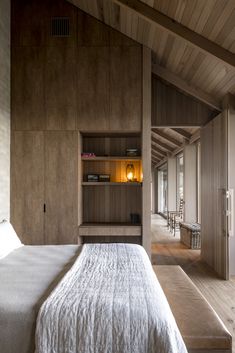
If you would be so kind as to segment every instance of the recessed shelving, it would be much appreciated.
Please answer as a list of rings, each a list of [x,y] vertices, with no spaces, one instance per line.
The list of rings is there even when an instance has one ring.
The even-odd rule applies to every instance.
[[[143,184],[140,182],[82,182],[82,185],[85,186],[107,186],[105,185],[110,186],[140,186]]]
[[[131,157],[125,156],[96,156],[94,157],[82,157],[82,161],[116,161],[141,161],[141,156],[135,156]]]
[[[115,242],[133,242],[141,244],[142,230],[142,167],[141,144],[141,134],[136,134],[108,134],[88,135],[84,134],[82,137],[82,146],[81,153],[92,154],[89,156],[81,155],[81,173],[82,201],[82,218],[83,222],[79,227],[79,235],[82,241],[87,242],[104,242],[108,241]],[[95,175],[99,176],[106,175],[110,176],[110,181],[87,181],[89,175]],[[129,164],[133,165],[135,182],[127,182],[127,167]],[[126,154],[128,149],[135,149],[138,151],[136,156],[127,156]],[[135,216],[139,223],[131,223]]]

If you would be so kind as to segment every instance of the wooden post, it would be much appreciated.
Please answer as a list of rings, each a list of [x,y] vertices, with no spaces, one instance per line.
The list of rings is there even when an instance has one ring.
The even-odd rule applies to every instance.
[[[184,212],[184,218],[186,222],[193,222],[193,223],[197,221],[197,152],[195,144],[187,144],[184,148],[184,199],[185,203]]]
[[[168,197],[167,206],[167,207],[169,211],[173,211],[177,210],[178,206],[177,204],[176,206],[176,157],[169,157],[167,162],[168,168],[168,172],[167,176],[168,180],[167,184],[168,192],[167,199]]]
[[[142,97],[143,101],[142,108],[142,151],[143,173],[143,179],[142,202],[142,244],[150,257],[151,253],[151,50],[143,46],[143,58],[142,62],[143,68],[142,67],[143,81],[143,93]]]

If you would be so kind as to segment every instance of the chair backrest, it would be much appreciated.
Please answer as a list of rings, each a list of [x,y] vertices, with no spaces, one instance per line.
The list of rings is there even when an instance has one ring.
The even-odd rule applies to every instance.
[[[184,201],[181,197],[179,205],[179,212],[181,216],[183,215],[184,207]]]

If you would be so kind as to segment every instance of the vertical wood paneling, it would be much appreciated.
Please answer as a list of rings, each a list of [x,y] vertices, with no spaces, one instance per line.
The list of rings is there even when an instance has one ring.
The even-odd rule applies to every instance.
[[[64,244],[75,243],[77,242],[78,204],[77,206],[78,200],[78,165],[77,167],[78,159],[77,155],[78,147],[77,132],[67,132],[59,131],[57,132],[45,132],[45,198],[46,202],[45,225],[45,240],[47,244]]]
[[[62,49],[58,47],[47,47],[46,50],[45,73],[45,106],[47,130],[75,130],[76,128],[77,107],[76,82],[76,47],[66,47]]]
[[[142,94],[141,89],[141,48],[137,47],[110,47],[110,61],[111,59],[110,68],[110,130],[117,131],[141,131],[141,98]]]
[[[0,44],[1,42],[0,59],[1,66],[0,73],[0,220],[5,219],[10,219],[10,135],[11,123],[10,100],[10,91],[11,87],[10,80],[10,32],[10,2],[7,0],[2,0],[0,3]]]
[[[143,86],[142,117],[142,149],[143,167],[143,171],[142,212],[142,244],[150,257],[151,251],[151,50],[143,46],[143,61],[142,82]]]
[[[78,42],[78,46],[96,46],[94,47],[101,46],[109,46],[110,38],[110,34],[109,36],[110,31],[109,27],[98,21],[92,17],[80,11],[78,11],[78,30],[77,34]]]
[[[12,100],[11,104],[12,106],[12,126],[13,130],[41,130],[45,129],[45,116],[44,93],[44,88],[45,84],[44,77],[44,69],[43,65],[44,61],[44,51],[39,47],[12,47],[12,90],[11,94]]]
[[[227,244],[226,239],[227,235],[225,210],[226,206],[227,174],[227,118],[221,113],[201,130],[201,141],[202,173],[201,177],[202,193],[201,219],[202,231],[202,259],[208,263],[221,277],[226,278],[226,258]]]
[[[132,213],[138,213],[141,218],[142,208],[142,190],[141,186],[110,186],[108,185],[104,186],[83,186],[83,223],[105,223],[109,222],[116,223],[130,223],[131,220],[130,215]]]
[[[209,120],[213,118],[214,111],[206,105],[187,95],[181,92],[172,86],[167,84],[153,76],[152,81],[152,126],[194,126],[202,126],[206,124]]]
[[[23,243],[27,245],[31,245],[44,244],[44,215],[43,211],[44,197],[44,141],[43,132],[13,132],[11,142],[11,222]]]
[[[109,97],[110,93],[109,86],[109,49],[106,47],[78,47],[78,55],[77,68],[78,74],[77,78],[78,84],[77,92],[78,112],[77,128],[82,131],[104,131],[109,129],[109,115],[110,111],[109,106]]]

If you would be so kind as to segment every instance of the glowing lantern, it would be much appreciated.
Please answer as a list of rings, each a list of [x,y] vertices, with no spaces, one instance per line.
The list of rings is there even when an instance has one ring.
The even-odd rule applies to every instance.
[[[126,173],[127,181],[132,182],[130,181],[134,181],[135,169],[133,164],[128,164],[126,168]]]

